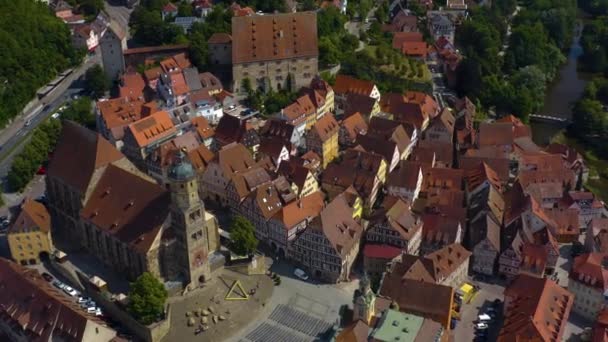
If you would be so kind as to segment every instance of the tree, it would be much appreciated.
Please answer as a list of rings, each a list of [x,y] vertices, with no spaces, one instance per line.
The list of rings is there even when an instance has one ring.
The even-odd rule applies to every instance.
[[[96,121],[95,116],[93,112],[93,107],[92,100],[88,97],[81,97],[70,104],[65,110],[62,114],[62,119],[74,121],[80,124],[89,128],[94,129]]]
[[[236,254],[243,255],[248,255],[252,253],[257,248],[258,242],[254,234],[255,228],[252,223],[245,218],[241,216],[236,216],[231,225],[230,235],[231,239],[231,248]]]
[[[69,27],[38,1],[32,0],[9,1],[3,0],[0,3],[0,77],[0,127],[4,126],[7,122],[21,112],[23,108],[35,95],[38,89],[56,77],[58,73],[77,64],[83,55],[72,46]]]
[[[111,82],[104,71],[100,65],[96,64],[85,72],[86,88],[88,92],[92,93],[92,96],[96,99],[103,97],[110,87]]]
[[[104,1],[102,0],[80,0],[78,1],[79,5],[79,8],[87,17],[88,18],[92,19],[96,17],[100,11],[104,9]]]
[[[193,16],[193,11],[192,4],[187,2],[183,2],[178,5],[178,16],[183,17],[189,17]]]
[[[129,300],[128,311],[140,322],[147,325],[157,321],[161,319],[164,313],[164,306],[168,295],[164,285],[155,278],[151,273],[145,272],[136,279],[136,281],[130,284]]]

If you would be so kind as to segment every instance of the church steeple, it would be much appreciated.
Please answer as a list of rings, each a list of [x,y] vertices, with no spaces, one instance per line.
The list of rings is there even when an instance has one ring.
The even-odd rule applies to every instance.
[[[168,178],[172,202],[171,210],[172,220],[172,225],[179,243],[177,247],[180,256],[177,262],[180,272],[186,279],[186,284],[197,286],[208,279],[209,275],[207,232],[205,225],[205,211],[203,203],[198,194],[198,186],[195,172],[184,150],[176,153],[171,167],[168,174]]]

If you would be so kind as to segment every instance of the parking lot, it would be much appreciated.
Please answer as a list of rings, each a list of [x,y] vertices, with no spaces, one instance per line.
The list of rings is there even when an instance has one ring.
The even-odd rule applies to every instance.
[[[487,312],[492,305],[495,299],[503,300],[503,296],[504,286],[499,283],[489,283],[477,281],[471,281],[472,284],[479,286],[478,292],[469,304],[463,304],[461,308],[461,318],[455,329],[452,332],[455,341],[476,341],[475,336],[475,322],[480,314]],[[489,323],[487,328],[488,334],[487,341],[495,341],[500,329],[499,328],[502,324],[502,318],[500,312],[503,306],[496,309],[496,317]],[[484,339],[476,339],[482,341]]]

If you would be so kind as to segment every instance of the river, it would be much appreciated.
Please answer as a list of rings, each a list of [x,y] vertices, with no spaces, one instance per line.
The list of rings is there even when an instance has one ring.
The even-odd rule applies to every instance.
[[[582,73],[577,70],[577,60],[583,53],[580,41],[582,30],[582,23],[578,23],[575,29],[575,35],[567,57],[567,61],[561,68],[558,77],[552,83],[548,85],[543,107],[539,114],[562,117],[572,119],[571,105],[580,98],[590,78],[589,76]],[[533,122],[532,125],[533,138],[537,144],[544,145],[548,144],[553,136],[560,131],[560,128],[550,124]]]

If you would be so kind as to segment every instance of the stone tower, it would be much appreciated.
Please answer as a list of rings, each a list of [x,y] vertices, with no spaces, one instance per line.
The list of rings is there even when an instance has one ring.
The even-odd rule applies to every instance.
[[[125,69],[125,63],[123,51],[127,48],[125,34],[116,22],[112,21],[106,31],[100,39],[99,43],[102,57],[103,68],[106,74],[111,80],[115,80],[122,75]]]
[[[354,300],[354,304],[353,321],[361,320],[365,322],[366,324],[370,324],[371,319],[375,314],[375,303],[376,297],[374,293],[371,288],[371,284],[369,278],[365,274],[360,281],[359,293]]]
[[[210,275],[210,268],[208,260],[207,233],[205,225],[205,211],[203,203],[198,194],[198,187],[195,170],[183,150],[178,152],[168,174],[171,196],[171,212],[172,226],[176,236],[176,245],[178,258],[176,264],[185,280],[185,284],[189,284],[193,287],[197,287],[208,279]]]

